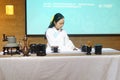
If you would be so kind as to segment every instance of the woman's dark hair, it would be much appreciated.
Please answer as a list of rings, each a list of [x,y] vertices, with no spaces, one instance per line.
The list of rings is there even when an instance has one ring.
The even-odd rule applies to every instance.
[[[64,18],[64,16],[60,13],[56,13],[54,16],[52,21],[51,21],[49,26],[47,27],[50,28],[51,28],[55,26],[54,22],[58,22],[59,20]],[[45,34],[44,38],[46,39],[46,31]]]
[[[55,26],[54,22],[58,22],[59,20],[64,18],[64,16],[60,13],[56,13],[53,18],[53,19],[50,24],[48,28],[51,28]]]

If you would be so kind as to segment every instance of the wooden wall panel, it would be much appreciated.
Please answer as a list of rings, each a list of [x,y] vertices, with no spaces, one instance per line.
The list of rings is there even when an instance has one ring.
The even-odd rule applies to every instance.
[[[23,42],[22,40],[24,36],[25,32],[25,0],[1,0],[0,3],[0,50],[2,50],[2,48],[5,44],[7,42],[3,42],[2,39],[2,35],[4,34],[8,35],[12,35],[16,36],[17,40],[17,42],[19,41]],[[103,47],[109,47],[114,48],[120,50],[120,36],[86,36],[82,37],[84,36],[81,36],[77,37],[70,37],[70,38],[76,46],[76,47],[80,47],[81,44],[85,44],[88,41],[92,41],[93,43],[93,45],[98,43],[103,45]],[[9,16],[5,15],[5,5],[7,4],[13,4],[15,9],[15,14],[13,16]],[[29,44],[34,43],[46,43],[46,40],[42,37],[30,37],[29,36],[28,41]]]

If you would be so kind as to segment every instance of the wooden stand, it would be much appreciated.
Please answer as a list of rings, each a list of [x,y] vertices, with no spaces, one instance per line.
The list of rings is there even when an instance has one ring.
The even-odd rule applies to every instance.
[[[15,46],[17,47],[3,47],[3,54],[4,56],[7,52],[7,54],[11,54],[12,57],[13,54],[13,49],[16,49],[15,54],[18,53],[16,54],[20,54],[19,51],[19,46]]]

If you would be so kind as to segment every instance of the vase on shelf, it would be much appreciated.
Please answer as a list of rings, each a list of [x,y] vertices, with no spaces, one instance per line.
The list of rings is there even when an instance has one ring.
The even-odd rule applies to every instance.
[[[29,56],[29,51],[27,43],[28,39],[26,35],[25,35],[23,39],[24,43],[23,50],[22,48],[23,56]]]

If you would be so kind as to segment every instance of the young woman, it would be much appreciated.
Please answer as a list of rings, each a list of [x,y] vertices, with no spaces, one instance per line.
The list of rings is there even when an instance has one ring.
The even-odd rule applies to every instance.
[[[66,32],[64,32],[66,31],[62,29],[62,28],[64,24],[64,16],[60,13],[58,13],[54,15],[53,19],[50,24],[46,32],[46,36],[47,40],[48,41],[46,50],[48,51],[52,51],[53,46],[54,47],[58,47],[58,50],[61,51],[69,51],[76,50],[76,48],[71,41],[68,36]]]

